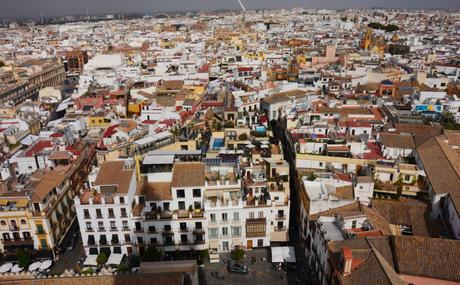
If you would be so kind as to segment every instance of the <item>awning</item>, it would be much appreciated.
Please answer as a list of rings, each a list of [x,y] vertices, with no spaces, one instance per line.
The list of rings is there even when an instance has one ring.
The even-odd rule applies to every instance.
[[[16,203],[16,207],[19,208],[23,208],[27,206],[29,201],[28,199],[21,199],[22,200],[18,200]]]
[[[275,263],[291,262],[292,263],[296,262],[295,253],[294,247],[290,246],[285,246],[287,247],[273,247],[271,248],[272,258],[272,262]]]
[[[106,264],[110,265],[114,265],[118,266],[121,262],[123,258],[124,255],[122,254],[116,254],[112,253],[109,257]]]
[[[144,157],[143,164],[151,165],[156,164],[173,164],[174,162],[174,155],[154,155],[152,156],[148,155]]]
[[[8,199],[0,199],[0,206],[4,206],[8,203]]]
[[[85,266],[97,266],[97,260],[96,262],[97,256],[98,255],[89,255],[86,259],[84,263]]]

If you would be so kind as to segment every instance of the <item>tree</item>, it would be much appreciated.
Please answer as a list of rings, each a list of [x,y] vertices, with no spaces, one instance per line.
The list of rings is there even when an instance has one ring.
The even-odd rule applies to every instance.
[[[18,263],[18,265],[22,268],[26,269],[29,267],[30,263],[30,259],[28,254],[22,249],[18,249],[16,252],[16,259]]]
[[[314,181],[317,177],[314,173],[310,173],[309,177],[308,175],[308,180],[310,181]]]
[[[142,261],[146,262],[151,261],[160,261],[161,259],[161,253],[158,248],[157,248],[153,246],[149,246],[145,251],[142,257]]]
[[[201,250],[199,253],[198,258],[197,256],[198,262],[199,266],[200,265],[204,264],[205,260],[209,257],[209,250],[205,249],[206,250]]]
[[[103,252],[102,252],[97,256],[96,261],[98,265],[103,265],[107,262],[108,258],[107,254]]]
[[[231,258],[236,261],[239,262],[243,260],[244,259],[244,255],[245,253],[242,249],[238,248],[235,248],[231,253]]]
[[[457,123],[453,114],[449,112],[445,112],[444,114],[443,112],[441,119],[441,123],[445,129],[452,130],[460,130],[460,124]]]

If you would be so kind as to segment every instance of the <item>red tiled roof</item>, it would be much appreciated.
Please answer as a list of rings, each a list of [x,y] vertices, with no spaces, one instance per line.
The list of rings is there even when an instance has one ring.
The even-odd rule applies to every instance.
[[[141,123],[144,124],[154,124],[158,121],[156,120],[145,120]]]
[[[374,143],[370,142],[367,145],[368,149],[372,150],[371,151],[370,153],[365,153],[364,155],[364,159],[374,159],[372,160],[379,159],[384,159],[383,155],[382,154],[378,145]]]
[[[28,150],[23,155],[28,157],[40,152],[44,149],[53,147],[52,141],[48,140],[40,140],[35,144]]]
[[[167,119],[163,120],[158,123],[163,124],[164,124],[170,127],[174,125],[176,122],[176,120],[174,119]]]
[[[62,133],[54,133],[50,135],[50,137],[59,138],[59,137],[63,137],[65,135]]]
[[[117,132],[116,128],[120,125],[118,124],[111,126],[107,128],[107,129],[104,133],[103,137],[105,138],[110,137],[117,133]]]

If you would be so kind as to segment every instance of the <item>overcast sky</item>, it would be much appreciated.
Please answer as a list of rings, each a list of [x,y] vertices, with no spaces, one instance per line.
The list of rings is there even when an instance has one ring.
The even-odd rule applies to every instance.
[[[193,10],[236,9],[239,7],[236,0],[0,0],[0,17],[21,17],[40,16],[41,11],[46,16],[63,15],[86,14],[86,6],[93,14],[124,12],[142,12],[147,14],[156,11],[179,10]],[[460,0],[345,0],[243,0],[248,9],[279,8],[304,7],[309,8],[331,8],[335,9],[348,8],[364,8],[375,7],[398,8],[460,8]]]

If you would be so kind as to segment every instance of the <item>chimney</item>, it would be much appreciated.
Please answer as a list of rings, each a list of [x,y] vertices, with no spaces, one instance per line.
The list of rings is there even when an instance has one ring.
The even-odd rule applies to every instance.
[[[351,273],[352,265],[352,253],[350,248],[346,246],[344,246],[340,249],[342,249],[342,254],[343,262],[342,267],[343,275],[345,276]]]

